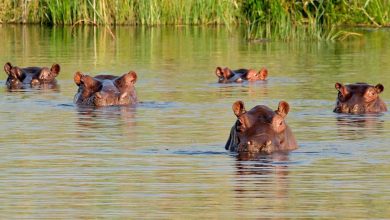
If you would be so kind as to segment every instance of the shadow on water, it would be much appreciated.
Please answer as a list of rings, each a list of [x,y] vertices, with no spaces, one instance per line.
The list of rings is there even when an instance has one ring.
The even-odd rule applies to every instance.
[[[382,134],[384,130],[384,125],[385,121],[382,118],[383,114],[372,114],[358,115],[338,114],[336,117],[336,125],[339,136],[350,140],[362,139]]]

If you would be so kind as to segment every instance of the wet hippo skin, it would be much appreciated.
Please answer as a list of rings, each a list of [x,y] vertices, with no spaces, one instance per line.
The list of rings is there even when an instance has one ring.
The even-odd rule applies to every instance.
[[[338,94],[335,107],[333,111],[336,113],[349,113],[354,114],[375,113],[386,112],[387,110],[386,104],[380,99],[379,94],[383,92],[384,88],[383,84],[378,84],[374,86],[366,83],[359,83],[344,85],[337,82],[335,85],[336,90],[338,90]]]
[[[246,112],[244,104],[242,101],[236,101],[232,106],[234,114],[236,115],[237,119],[231,130],[225,149],[236,152],[265,153],[267,154],[280,151],[289,151],[297,148],[297,143],[291,130],[285,121],[285,120],[290,108],[288,103],[284,101],[280,102],[277,110],[273,110],[266,106],[262,105],[258,105]]]
[[[259,72],[253,69],[242,69],[232,70],[227,67],[223,68],[221,67],[217,67],[215,71],[216,76],[217,75],[218,79],[218,83],[240,83],[246,81],[265,81],[268,75],[268,72],[266,68],[262,68]]]
[[[9,61],[4,66],[4,70],[8,76],[6,82],[7,88],[22,88],[26,86],[35,86],[45,84],[56,84],[56,79],[55,79],[58,75],[60,71],[60,64],[53,64],[51,68],[45,67],[26,67],[22,68],[17,66],[13,66]]]
[[[78,90],[74,98],[74,102],[79,105],[94,106],[102,106],[125,105],[137,104],[137,98],[135,89],[134,85],[135,85],[137,79],[137,75],[133,70],[121,76],[107,75],[98,75],[93,77],[80,72],[76,72],[74,76],[74,81],[78,87]]]

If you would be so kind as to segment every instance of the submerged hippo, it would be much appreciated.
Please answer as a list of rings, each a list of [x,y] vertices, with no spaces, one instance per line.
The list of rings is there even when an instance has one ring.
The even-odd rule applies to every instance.
[[[217,67],[215,71],[216,76],[217,75],[218,79],[218,83],[240,83],[246,81],[256,81],[260,80],[262,81],[266,80],[268,73],[267,69],[266,68],[262,68],[261,70],[257,72],[256,70],[252,69],[244,69],[232,70],[226,67],[225,68],[219,67]]]
[[[366,83],[359,83],[344,85],[340,83],[336,83],[335,86],[336,90],[338,90],[338,95],[335,107],[333,111],[337,113],[350,113],[354,114],[375,113],[384,112],[388,110],[384,102],[380,99],[379,94],[384,91],[384,87],[381,83],[374,86]]]
[[[121,75],[123,76],[103,75],[98,75],[94,77],[87,75],[85,75],[80,72],[76,72],[74,76],[74,81],[79,88],[77,93],[74,98],[74,102],[79,105],[96,106],[128,105],[137,103],[137,99],[134,85],[137,79],[137,74],[133,71],[129,71],[131,72]]]
[[[238,152],[259,153],[264,153],[268,154],[279,151],[287,151],[297,149],[297,143],[291,130],[285,121],[285,119],[289,111],[289,104],[284,101],[280,102],[277,110],[274,111],[268,107],[263,105],[258,105],[246,112],[243,101],[236,101],[232,106],[234,114],[237,116],[237,120],[231,129],[230,135],[225,147],[226,150]]]
[[[29,67],[21,68],[16,66],[12,66],[12,64],[8,62],[4,65],[4,69],[8,76],[6,83],[7,87],[12,89],[17,88],[22,88],[26,85],[35,86],[46,84],[56,84],[56,79],[55,79],[58,75],[60,71],[60,64],[53,64],[51,68],[45,67]]]

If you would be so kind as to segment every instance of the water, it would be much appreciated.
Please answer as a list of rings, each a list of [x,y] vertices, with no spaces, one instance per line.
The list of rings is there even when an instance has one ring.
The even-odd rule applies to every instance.
[[[147,28],[119,27],[114,30],[116,40],[104,29],[60,27],[4,26],[0,28],[0,65],[10,62],[20,66],[49,66],[53,63],[60,63],[59,88],[51,90],[26,90],[10,92],[5,88],[5,73],[0,74],[0,218],[7,219],[34,218],[38,219],[109,218],[137,219],[141,218],[214,219],[267,218],[390,218],[390,113],[362,116],[337,115],[332,112],[336,96],[335,82],[349,83],[365,81],[372,84],[381,83],[386,87],[381,96],[389,106],[390,68],[390,30],[357,30],[364,33],[364,37],[337,43],[314,43],[300,42],[255,44],[244,41],[241,33],[228,33],[221,27],[153,27]],[[300,148],[288,154],[241,159],[223,148],[235,119],[231,106],[235,100],[243,100],[248,109],[258,104],[264,104],[276,109],[279,100],[286,100],[292,106],[287,121],[294,132]],[[77,89],[72,76],[78,70],[90,74],[122,74],[134,69],[138,75],[136,87],[140,103],[136,108],[113,107],[96,109],[82,108],[73,105],[73,97]],[[268,82],[238,85],[218,85],[214,71],[216,66],[269,68]]]

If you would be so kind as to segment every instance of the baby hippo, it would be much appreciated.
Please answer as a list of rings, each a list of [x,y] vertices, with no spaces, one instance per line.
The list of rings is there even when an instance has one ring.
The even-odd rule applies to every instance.
[[[77,93],[74,98],[74,102],[79,105],[94,106],[100,107],[101,106],[126,105],[136,104],[137,100],[135,89],[134,85],[137,79],[137,74],[133,71],[129,71],[131,72],[121,75],[123,76],[103,75],[98,75],[94,77],[87,75],[82,74],[81,72],[76,72],[74,76],[74,81],[79,88]]]
[[[336,83],[335,86],[336,90],[338,90],[338,95],[335,107],[333,111],[336,113],[350,113],[354,114],[375,113],[386,112],[387,110],[386,104],[380,99],[379,94],[383,92],[384,88],[383,84],[378,84],[374,86],[366,83],[359,83],[344,85],[340,83]]]
[[[55,76],[56,78],[60,71],[60,64],[53,64],[51,68],[45,67],[29,67],[21,68],[16,66],[12,66],[8,61],[4,66],[5,71],[8,76],[6,83],[7,87],[13,89],[22,88],[27,85],[35,86],[45,84],[55,84],[56,82]]]
[[[240,83],[246,81],[258,81],[258,80],[262,81],[266,80],[268,73],[267,69],[266,68],[262,68],[261,70],[257,72],[256,70],[252,69],[244,69],[232,70],[226,67],[225,68],[219,67],[217,67],[215,71],[216,76],[217,75],[218,79],[218,83]]]
[[[289,111],[289,104],[284,101],[280,102],[277,110],[274,111],[268,107],[263,105],[258,105],[246,112],[243,101],[236,101],[232,106],[234,114],[237,116],[237,120],[231,129],[230,135],[225,147],[224,149],[240,153],[246,152],[249,153],[257,153],[268,154],[279,151],[288,151],[297,149],[297,143],[291,130],[285,121],[285,119]]]

